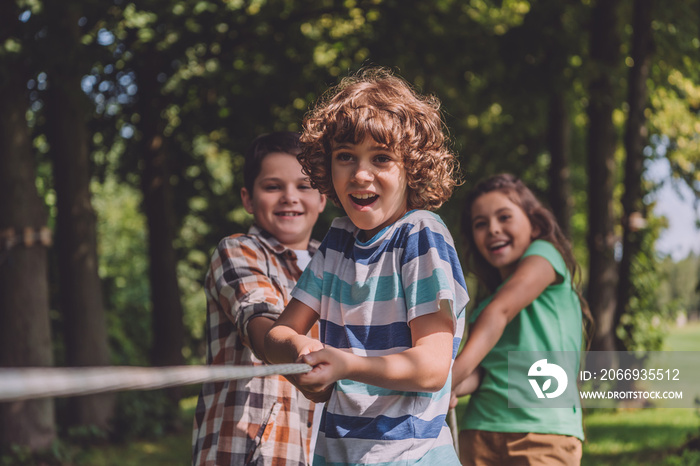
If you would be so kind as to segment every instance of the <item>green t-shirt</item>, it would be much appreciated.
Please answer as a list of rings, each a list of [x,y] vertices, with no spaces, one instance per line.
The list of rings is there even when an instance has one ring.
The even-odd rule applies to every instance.
[[[572,408],[508,408],[508,351],[580,351],[582,340],[582,313],[579,299],[571,285],[571,277],[562,256],[550,242],[536,239],[528,248],[522,257],[538,255],[549,261],[561,281],[549,286],[528,306],[519,312],[515,318],[507,325],[501,338],[481,363],[485,375],[478,390],[471,396],[460,429],[472,429],[496,432],[527,432],[568,435],[584,439],[580,402],[577,398]],[[491,300],[493,295],[478,304],[470,319],[472,324]]]

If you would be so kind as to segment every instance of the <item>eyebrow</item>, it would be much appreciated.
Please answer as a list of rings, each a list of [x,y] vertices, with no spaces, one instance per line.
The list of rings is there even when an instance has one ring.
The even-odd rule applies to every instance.
[[[348,149],[352,150],[356,145],[348,143],[342,143],[332,148],[332,152],[334,152],[338,150],[347,149]],[[375,146],[370,146],[369,150],[378,151],[387,151],[391,150],[387,147],[382,145],[373,145]]]

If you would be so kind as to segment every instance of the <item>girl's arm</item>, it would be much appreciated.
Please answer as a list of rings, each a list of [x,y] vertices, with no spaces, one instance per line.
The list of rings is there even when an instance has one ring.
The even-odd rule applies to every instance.
[[[455,396],[459,397],[467,395],[473,393],[478,387],[481,382],[483,376],[482,371],[477,368],[477,370],[475,370],[467,377],[457,384],[453,384],[453,392]]]
[[[478,368],[459,383],[453,385],[449,407],[453,408],[457,406],[460,397],[473,393],[479,386],[483,377],[483,369]]]
[[[453,345],[453,319],[449,301],[440,301],[438,312],[415,318],[409,322],[412,338],[412,347],[400,353],[374,357],[364,357],[330,347],[303,356],[301,360],[313,366],[315,370],[298,377],[298,383],[321,390],[339,379],[348,379],[394,390],[428,392],[441,390],[448,377],[451,364]]]
[[[550,262],[540,256],[532,256],[522,259],[513,274],[495,295],[492,300],[484,309],[471,327],[468,337],[463,349],[457,357],[453,369],[453,387],[457,386],[472,374],[487,354],[496,344],[501,337],[507,324],[523,309],[533,302],[546,288],[557,280],[557,276]]]

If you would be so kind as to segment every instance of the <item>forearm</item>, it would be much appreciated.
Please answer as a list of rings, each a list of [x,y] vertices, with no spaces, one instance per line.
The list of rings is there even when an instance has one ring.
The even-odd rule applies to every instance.
[[[247,329],[247,333],[248,337],[245,342],[251,349],[255,355],[257,357],[264,362],[268,362],[265,352],[264,344],[266,335],[273,325],[275,321],[269,318],[262,316],[253,318],[248,322]]]
[[[481,382],[482,376],[482,369],[478,368],[477,369],[467,376],[467,377],[457,384],[453,384],[453,391],[455,395],[459,397],[473,393],[478,387]]]
[[[351,378],[358,381],[396,390],[409,391],[434,392],[443,388],[449,376],[452,362],[453,340],[453,318],[448,302],[440,301],[438,312],[415,318],[410,323],[413,346],[399,353],[378,357],[358,358],[350,369]]]
[[[479,365],[484,358],[500,339],[509,321],[509,317],[505,312],[501,312],[498,308],[495,307],[490,309],[486,308],[470,329],[468,338],[462,350],[455,360],[453,371],[453,388],[471,376],[477,369]]]
[[[303,348],[308,347],[313,340],[305,335],[301,335],[291,328],[284,325],[274,325],[267,334],[264,340],[264,349],[267,360],[271,363],[291,363],[296,362]]]
[[[557,280],[557,276],[552,266],[545,258],[538,256],[529,256],[521,260],[517,268],[513,274],[493,297],[489,304],[485,307],[471,328],[468,338],[462,351],[455,361],[453,385],[458,384],[474,372],[484,358],[499,341],[507,325],[551,284]]]
[[[352,353],[329,347],[323,350],[306,355],[301,359],[314,367],[314,371],[298,378],[301,383],[318,388],[322,388],[340,379],[348,379],[394,390],[427,392],[438,391],[444,386],[449,374],[451,358],[451,344],[446,340],[438,347],[416,346],[399,353],[383,356],[369,357],[359,356]]]
[[[443,388],[449,375],[451,357],[449,355],[441,361],[434,357],[421,351],[417,348],[411,348],[403,352],[391,355],[376,357],[367,357],[355,356],[353,364],[348,368],[348,378],[357,381],[383,387],[388,389],[405,391],[434,392]]]

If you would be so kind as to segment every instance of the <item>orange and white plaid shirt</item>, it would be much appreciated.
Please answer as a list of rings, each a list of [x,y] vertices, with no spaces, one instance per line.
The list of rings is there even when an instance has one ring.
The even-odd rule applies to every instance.
[[[285,465],[304,466],[309,463],[309,449],[314,405],[281,375],[203,384],[196,408],[193,433],[193,466],[256,465]],[[222,239],[214,253],[205,280],[205,291],[207,299],[207,364],[246,366],[263,364],[246,344],[248,323],[255,317],[264,316],[276,320],[290,300],[290,293],[302,272],[297,265],[296,254],[265,231],[253,226],[246,235],[238,234]],[[312,240],[308,248],[311,255],[317,251],[318,242]],[[318,339],[318,329],[315,325],[310,336]]]

